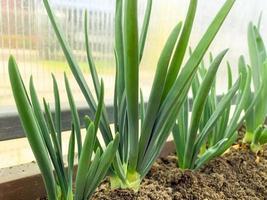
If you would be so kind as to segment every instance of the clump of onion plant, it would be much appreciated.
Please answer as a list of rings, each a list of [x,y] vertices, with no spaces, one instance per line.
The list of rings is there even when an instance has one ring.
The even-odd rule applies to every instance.
[[[44,109],[44,114],[36,93],[32,77],[30,81],[30,95],[27,94],[26,90],[14,58],[11,56],[9,60],[9,75],[13,93],[15,100],[22,125],[29,142],[42,175],[45,184],[48,200],[82,200],[90,198],[94,191],[106,174],[115,156],[119,143],[119,138],[117,134],[114,140],[109,143],[104,151],[98,146],[96,136],[103,106],[103,97],[104,95],[103,84],[101,84],[98,106],[93,121],[87,115],[85,118],[86,130],[86,134],[83,144],[81,137],[81,130],[78,114],[69,85],[67,77],[65,75],[65,83],[71,110],[73,124],[69,141],[68,156],[68,166],[66,170],[63,160],[61,133],[61,117],[60,98],[56,80],[53,75],[55,106],[55,118],[53,119],[49,104],[43,99]],[[77,174],[75,180],[75,194],[72,188],[73,184],[75,141],[77,141],[78,151],[78,165]],[[92,158],[92,156],[95,149],[95,154]]]
[[[238,129],[243,122],[245,117],[254,103],[252,102],[250,107],[246,107],[246,104],[249,97],[249,92],[251,80],[251,71],[249,67],[245,65],[243,57],[240,58],[239,63],[239,78],[232,86],[232,73],[229,63],[228,66],[228,92],[220,97],[219,100],[216,91],[216,74],[219,66],[222,60],[225,55],[226,51],[222,51],[214,60],[211,56],[209,69],[205,68],[204,61],[200,66],[199,70],[192,83],[191,89],[193,96],[191,104],[193,104],[191,117],[189,120],[189,99],[187,96],[183,107],[178,115],[177,120],[173,129],[173,136],[176,147],[179,168],[184,169],[197,169],[210,160],[222,154],[236,141],[238,133]],[[233,112],[231,115],[231,106],[234,99],[236,104]]]
[[[149,99],[145,107],[139,85],[139,70],[145,45],[151,12],[152,0],[148,0],[142,28],[139,36],[137,10],[137,0],[116,0],[115,27],[115,44],[116,74],[114,97],[114,106],[115,132],[120,133],[120,140],[119,149],[112,167],[111,187],[131,188],[138,191],[141,181],[148,172],[161,151],[161,150],[175,123],[177,114],[182,106],[199,65],[208,48],[216,35],[229,12],[234,4],[235,0],[226,0],[224,4],[206,31],[189,58],[182,67],[194,20],[198,1],[196,0],[190,0],[188,12],[184,24],[180,22],[175,26],[166,43],[159,58]],[[43,0],[46,9],[54,30],[73,74],[92,112],[96,112],[96,101],[91,92],[88,86],[77,62],[66,40],[48,0]],[[85,42],[89,68],[92,76],[96,97],[99,98],[99,80],[89,44],[87,14],[85,14]],[[112,132],[110,127],[105,105],[100,122],[100,129],[106,146],[112,139]],[[139,126],[139,116],[141,116],[141,126]]]
[[[255,106],[253,108],[246,119],[246,133],[244,139],[244,143],[251,143],[251,149],[253,152],[257,152],[262,149],[262,145],[267,143],[267,129],[265,125],[265,120],[267,112],[267,103],[266,99],[267,95],[267,58],[266,49],[262,38],[259,31],[260,27],[260,21],[257,27],[252,23],[249,24],[248,29],[248,44],[250,60],[250,63],[252,70],[253,81],[252,84],[254,90],[254,94],[258,90],[260,93],[256,100]],[[251,99],[255,98],[252,89],[250,89],[250,98],[247,103],[247,107],[250,105]]]

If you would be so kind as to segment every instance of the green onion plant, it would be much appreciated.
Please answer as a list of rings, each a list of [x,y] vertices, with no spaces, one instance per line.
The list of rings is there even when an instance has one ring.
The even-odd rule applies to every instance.
[[[103,107],[104,88],[102,83],[100,86],[100,92],[98,106],[93,121],[87,116],[85,116],[86,134],[83,144],[82,143],[80,128],[81,130],[78,114],[73,98],[67,77],[65,75],[65,83],[72,116],[72,125],[67,158],[68,166],[66,170],[63,160],[61,130],[61,113],[60,98],[56,79],[53,77],[55,104],[55,117],[53,118],[49,105],[43,98],[44,110],[43,111],[34,86],[32,77],[30,81],[29,95],[26,90],[15,60],[11,55],[9,61],[9,72],[10,80],[14,97],[22,125],[29,142],[42,175],[49,200],[84,200],[90,198],[97,187],[106,175],[114,158],[119,145],[119,137],[117,133],[114,140],[109,143],[104,151],[97,146],[97,140],[96,136]],[[73,184],[75,145],[75,141],[77,141],[78,151],[78,165],[76,178]],[[75,193],[73,193],[73,185],[75,185]],[[93,158],[94,149],[95,153]]]
[[[116,63],[116,75],[114,97],[114,132],[118,132],[120,136],[119,148],[112,166],[110,179],[112,188],[131,188],[135,190],[139,189],[141,181],[148,172],[161,151],[175,123],[177,114],[181,109],[198,68],[199,64],[216,35],[229,12],[234,4],[235,0],[226,0],[224,4],[215,17],[187,61],[185,63],[185,54],[187,49],[196,12],[198,0],[190,0],[187,15],[184,23],[180,22],[174,27],[167,40],[159,58],[150,95],[146,107],[144,104],[142,93],[139,86],[139,79],[140,63],[142,59],[147,36],[153,1],[148,0],[142,27],[139,35],[137,11],[137,0],[116,0],[115,27],[115,41],[114,52]],[[93,95],[87,84],[83,75],[63,32],[51,7],[48,0],[43,0],[48,15],[56,35],[72,72],[93,114],[97,111],[97,106],[96,102],[100,96],[100,83],[93,57],[93,53],[89,45],[88,24],[87,12],[85,13],[84,28],[85,43],[89,67],[94,85],[96,99]],[[113,139],[105,104],[103,104],[103,111],[100,120],[99,127],[106,146]]]
[[[265,120],[267,112],[267,103],[266,99],[267,93],[267,58],[266,49],[262,38],[260,32],[260,19],[258,25],[254,25],[253,23],[249,23],[248,30],[248,47],[249,51],[250,63],[252,70],[252,74],[253,78],[252,87],[250,90],[250,98],[247,103],[248,107],[251,100],[254,96],[253,92],[259,90],[260,94],[252,110],[246,119],[246,133],[244,139],[244,143],[251,143],[251,149],[253,152],[257,152],[262,149],[263,144],[267,143],[267,129],[265,125]]]
[[[220,64],[227,51],[227,50],[221,52],[214,60],[211,56],[209,69],[205,68],[204,61],[200,64],[199,70],[194,79],[191,86],[192,96],[192,109],[191,118],[189,118],[189,97],[187,96],[184,104],[178,115],[173,131],[173,136],[176,147],[179,168],[184,169],[198,169],[210,160],[222,154],[236,141],[238,133],[238,129],[243,122],[245,117],[252,108],[252,106],[246,108],[246,104],[249,97],[249,92],[251,80],[251,69],[243,63],[243,57],[240,58],[239,63],[239,79],[232,85],[232,74],[230,66],[228,62],[228,91],[225,95],[224,93],[219,100],[216,92],[216,74]],[[233,113],[231,114],[231,108],[234,98],[236,103]]]

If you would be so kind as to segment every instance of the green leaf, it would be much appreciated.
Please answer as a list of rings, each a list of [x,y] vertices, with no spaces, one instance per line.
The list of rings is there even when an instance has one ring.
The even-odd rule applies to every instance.
[[[252,142],[251,146],[252,145],[259,145],[259,141],[263,130],[264,128],[261,126],[260,126],[255,130],[254,135]]]
[[[182,64],[185,54],[188,44],[195,17],[197,6],[198,0],[190,0],[190,2],[187,14],[182,32],[175,50],[174,53],[173,57],[171,61],[167,76],[164,90],[163,99],[164,100],[170,90],[176,79]]]
[[[267,78],[267,64],[264,64],[267,58],[265,46],[261,36],[258,29],[250,22],[248,29],[248,42],[249,52],[251,63],[253,79],[253,83],[255,90],[255,92],[260,91],[260,97],[256,99],[255,106],[247,117],[246,120],[247,132],[245,136],[244,141],[248,143],[252,141],[252,135],[256,128],[261,125],[264,121],[266,116],[267,110],[267,105],[265,100],[267,93],[267,82],[266,84]],[[249,90],[250,96],[246,106],[249,106],[251,101],[256,98],[253,94],[251,90]]]
[[[191,159],[194,153],[192,148],[196,139],[198,131],[199,124],[202,114],[204,107],[206,101],[216,75],[218,69],[222,60],[227,52],[227,50],[225,50],[218,55],[213,62],[210,67],[199,89],[196,97],[194,100],[191,117],[191,119],[186,146],[185,147],[184,165],[183,167],[187,168],[191,166],[192,164],[192,160]]]
[[[79,117],[78,113],[73,97],[72,93],[70,88],[68,79],[65,73],[64,72],[65,85],[67,93],[69,103],[71,111],[72,120],[73,122],[76,135],[77,140],[78,152],[79,157],[80,157],[82,149],[81,132],[80,128],[81,129]]]
[[[257,25],[257,29],[260,30],[262,19],[262,12],[261,12],[259,17]]]
[[[218,138],[220,138],[224,135],[224,131],[226,130],[229,120],[231,107],[231,104],[227,104],[229,105],[225,108],[225,111],[223,115],[220,120],[220,124],[217,125],[218,129],[218,130],[215,131],[218,132],[218,135],[215,141],[216,142],[218,142]],[[228,90],[230,90],[232,86],[232,74],[231,67],[229,63],[227,63],[228,80]],[[214,142],[213,145],[215,144]]]
[[[127,115],[126,102],[126,98],[125,93],[124,93],[121,105],[119,107],[119,128],[120,126],[119,130],[121,135],[120,136],[120,140],[119,151],[122,158],[123,163],[127,163],[128,161],[129,154],[128,151],[128,133],[127,135],[128,129],[128,122]]]
[[[217,144],[209,148],[208,149],[196,162],[195,165],[196,165],[195,168],[196,169],[200,168],[202,166],[210,160],[215,157],[216,157],[215,153],[223,146],[225,145],[228,140],[228,138],[223,138],[225,139],[220,140]]]
[[[99,80],[95,64],[93,60],[93,58],[91,50],[89,46],[88,29],[87,12],[86,10],[85,15],[85,21],[84,19],[85,27],[85,41],[87,56],[88,63],[94,85],[94,86],[98,101],[100,101],[101,85],[99,84],[101,84]],[[104,116],[103,120],[107,119],[107,112],[106,107],[103,101],[103,106],[101,114],[105,115]],[[98,103],[99,105],[99,102]],[[110,133],[110,130],[109,131]]]
[[[118,89],[119,91],[118,87],[119,83],[118,82],[118,57],[116,51],[114,51],[116,64],[115,80],[114,93],[113,100],[114,114],[113,112],[114,120],[114,128],[115,132],[119,132],[119,107],[118,96],[119,98]]]
[[[96,112],[94,121],[95,125],[95,130],[97,133],[97,130],[99,126],[100,120],[101,118],[104,105],[104,83],[102,79],[101,78],[100,92],[99,96],[99,100],[97,110]]]
[[[238,137],[238,133],[236,130],[230,137],[224,145],[223,145],[215,152],[214,157],[221,155],[235,143],[233,142],[236,142]]]
[[[76,187],[75,194],[75,199],[79,200],[83,200],[84,198],[84,191],[86,184],[86,178],[85,174],[88,172],[91,160],[91,158],[94,148],[94,146],[96,138],[96,133],[94,123],[92,122],[87,130],[86,136],[84,142],[80,157],[78,165],[77,173],[76,178],[76,184],[75,189]]]
[[[195,161],[202,145],[203,145],[206,139],[211,132],[211,131],[216,124],[218,119],[219,119],[225,110],[226,107],[228,107],[228,105],[231,105],[231,101],[238,90],[240,85],[240,79],[238,79],[231,89],[228,92],[221,100],[216,107],[215,111],[213,113],[209,119],[206,123],[201,133],[199,134],[197,139],[196,139],[193,152],[194,152],[193,162]]]
[[[43,2],[52,25],[57,37],[65,56],[73,74],[85,97],[87,101],[92,108],[96,109],[96,104],[87,84],[82,73],[77,61],[74,56],[69,45],[68,44],[62,31],[59,26],[57,21],[56,20],[55,15],[51,8],[48,0],[43,0]]]
[[[267,62],[265,62],[262,67],[262,71],[261,73],[263,88],[261,92],[261,94],[255,106],[255,126],[258,126],[264,123],[265,121],[266,116],[267,112],[267,105],[266,101],[267,91]]]
[[[30,144],[35,157],[43,177],[43,178],[47,193],[49,199],[56,199],[56,186],[54,178],[53,173],[52,167],[46,149],[44,142],[41,136],[40,130],[35,117],[31,106],[24,86],[15,60],[13,56],[10,56],[8,64],[8,69],[10,81],[14,97],[20,118],[22,126]]]
[[[151,132],[156,119],[157,115],[160,105],[161,97],[163,93],[164,85],[169,64],[172,54],[174,48],[181,29],[182,23],[180,22],[173,30],[170,35],[163,49],[159,59],[154,79],[152,88],[148,102],[145,116],[141,132],[141,135],[139,143],[139,157],[138,164],[140,164],[143,158],[143,156],[148,145],[148,143],[152,133]]]
[[[227,62],[227,68],[228,82],[228,91],[232,86],[232,81],[233,83],[232,78],[232,72],[231,67],[229,62]]]
[[[267,93],[267,61],[266,63],[267,58],[265,46],[262,38],[257,28],[255,27],[254,26],[254,30],[255,38],[254,38],[256,45],[257,51],[254,56],[257,56],[259,64],[259,71],[260,81],[261,81],[263,85],[263,89],[261,95],[261,96],[256,104],[255,111],[256,115],[255,116],[255,127],[259,126],[260,124],[264,123],[265,118],[267,113],[267,104],[265,101],[265,100]],[[254,71],[255,70],[251,71],[254,73],[257,73],[257,69]],[[258,66],[252,66],[254,68],[254,67],[258,68],[256,67]],[[253,55],[250,56],[253,57]]]
[[[76,59],[75,58],[71,49],[67,42],[62,30],[61,29],[55,17],[55,15],[50,5],[48,0],[43,0],[44,5],[46,9],[47,13],[54,30],[67,61],[72,72],[81,90],[87,102],[91,109],[90,110],[93,114],[96,112],[97,106],[92,94],[87,84],[80,68]],[[101,127],[100,125],[101,132],[106,144],[108,144],[112,139],[112,135],[111,131],[109,127],[109,123],[107,118],[108,117],[104,115],[101,121]]]
[[[93,160],[87,173],[86,178],[86,183],[83,197],[85,198],[89,198],[89,194],[93,192],[91,187],[92,182],[93,178],[94,180],[95,174],[99,165],[101,153],[100,154],[100,149],[97,149]]]
[[[145,115],[145,105],[142,91],[140,88],[140,106],[141,120],[141,128],[143,126]]]
[[[129,170],[135,170],[137,164],[138,154],[138,142],[139,134],[138,136],[139,125],[138,108],[139,78],[139,72],[138,49],[138,32],[137,9],[137,0],[125,0],[124,23],[123,29],[124,43],[124,53],[125,81],[126,97],[127,105],[128,127],[129,154]]]
[[[216,130],[211,134],[212,138],[213,139],[209,141],[209,145],[212,146],[216,144],[218,142],[223,138],[224,138],[225,131],[227,128],[229,120],[231,107],[233,105],[230,103],[225,107],[225,111],[222,115],[219,120],[219,123],[216,124]],[[227,61],[228,79],[228,89],[229,91],[232,86],[232,74],[230,65]],[[245,61],[244,61],[243,57],[240,57],[239,62],[239,69],[241,68],[240,66],[242,66],[244,73],[246,73]],[[235,101],[238,102],[239,102],[239,100]],[[215,93],[214,95],[216,95]],[[216,99],[216,96],[215,97]]]
[[[263,130],[259,139],[259,143],[262,145],[267,143],[267,130],[265,127],[264,130]]]
[[[93,58],[91,50],[89,46],[88,29],[88,13],[89,12],[85,11],[84,21],[85,37],[85,42],[87,57],[89,67],[92,77],[95,90],[96,94],[97,94],[97,98],[99,98],[100,92],[100,83],[97,72]]]
[[[210,65],[212,63],[214,59],[212,53],[213,52],[209,52],[209,59]]]
[[[44,98],[43,101],[43,102],[45,110],[47,122],[48,128],[50,132],[54,148],[54,150],[56,154],[57,162],[61,170],[61,173],[58,174],[58,178],[60,186],[64,196],[66,196],[67,192],[67,180],[64,171],[64,165],[63,158],[57,137],[55,127],[53,121],[51,112],[50,107],[46,102]]]
[[[198,91],[200,86],[200,82],[199,77],[197,72],[193,80],[191,88],[192,90],[192,95],[193,95],[192,99],[195,99],[197,95],[197,91]]]
[[[152,4],[153,1],[151,0],[147,0],[147,4],[146,8],[145,15],[142,28],[140,37],[139,50],[139,63],[141,62],[143,55],[143,53],[144,49],[147,36],[147,34],[150,18],[151,14]]]
[[[75,145],[75,134],[74,125],[72,125],[71,133],[69,141],[68,152],[68,195],[67,195],[70,200],[72,200],[73,195],[72,188],[73,182],[72,184],[73,175],[74,161]]]
[[[58,147],[53,147],[49,131],[49,129],[46,122],[37,96],[32,77],[30,79],[30,93],[32,104],[32,108],[36,118],[36,120],[40,129],[41,136],[42,136],[49,154],[52,162],[55,169],[56,176],[59,178],[61,187],[62,187],[63,193],[63,195],[65,191],[64,188],[66,188],[66,183],[64,171],[63,161],[59,159],[58,161],[58,158],[59,154],[56,154],[56,149],[54,149]],[[59,149],[61,151],[60,146]]]
[[[113,141],[109,144],[104,152],[101,156],[99,163],[101,163],[101,165],[98,165],[97,171],[95,173],[95,177],[92,181],[89,189],[87,190],[90,191],[87,198],[90,198],[93,192],[106,175],[107,172],[111,164],[112,163],[117,151],[120,139],[118,134],[117,133]]]
[[[183,88],[182,91],[179,91],[180,96],[179,97],[173,106],[171,111],[168,114],[165,119],[157,123],[156,124],[153,136],[152,137],[150,143],[148,147],[145,155],[143,159],[143,161],[138,169],[139,172],[142,178],[143,178],[150,169],[152,165],[161,151],[170,133],[170,132],[173,128],[177,115],[187,96],[192,80],[192,77],[186,84]]]
[[[243,72],[241,72],[242,76],[241,77],[241,84],[239,94],[240,92],[237,102],[239,102],[236,107],[232,117],[228,125],[224,136],[230,138],[232,134],[236,131],[239,126],[239,125],[243,120],[243,118],[240,119],[241,112],[244,111],[246,112],[246,104],[249,97],[250,88],[251,80],[251,70],[248,68],[244,68]]]
[[[248,29],[248,38],[249,54],[251,62],[251,66],[253,69],[253,83],[255,88],[258,88],[260,84],[261,79],[260,77],[261,69],[261,65],[259,56],[257,48],[257,44],[256,37],[253,24],[251,23],[250,22]]]
[[[58,85],[54,75],[52,73],[53,83],[54,92],[55,108],[55,124],[57,135],[57,136],[61,150],[62,153],[62,147],[61,130],[61,113],[60,98],[59,94]]]
[[[186,140],[188,133],[188,122],[189,104],[188,97],[187,97],[181,110],[178,115],[177,121],[175,125],[174,126],[173,131],[172,131],[175,144],[176,148],[177,155],[178,159],[179,166],[182,166],[183,164],[184,159],[184,155]]]
[[[124,59],[124,43],[122,21],[122,7],[123,1],[121,0],[116,0],[116,5],[115,24],[115,57],[117,62],[116,64],[117,82],[118,90],[117,88],[118,101],[118,105],[120,105],[122,100],[123,94],[125,90],[125,80],[124,76],[125,72],[125,69],[124,64],[125,66]]]
[[[163,103],[158,114],[159,118],[158,122],[165,120],[166,120],[166,115],[168,115],[172,109],[174,104],[176,103],[177,99],[181,98],[180,96],[180,92],[183,88],[194,75],[206,51],[222,24],[224,20],[229,12],[235,1],[233,0],[227,0],[226,2],[217,15],[202,38],[191,56],[183,68],[180,74],[174,84]]]
[[[84,120],[85,125],[86,129],[86,131],[89,127],[92,121],[88,115],[85,115]],[[100,149],[100,153],[104,152],[103,151],[102,147],[97,137],[96,136],[95,147],[94,145],[94,150]]]

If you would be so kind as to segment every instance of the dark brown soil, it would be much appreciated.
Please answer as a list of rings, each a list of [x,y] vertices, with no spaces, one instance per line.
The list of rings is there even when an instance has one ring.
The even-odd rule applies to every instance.
[[[267,150],[266,148],[258,158],[252,153],[245,146],[238,148],[233,148],[223,156],[212,161],[201,169],[197,171],[193,171],[187,170],[183,172],[177,168],[176,164],[177,162],[176,157],[171,155],[166,158],[158,159],[145,179],[142,183],[140,191],[137,193],[127,190],[110,190],[107,182],[103,183],[93,197],[94,200],[176,200],[180,199],[197,200],[225,200],[233,199],[240,200],[267,200]]]

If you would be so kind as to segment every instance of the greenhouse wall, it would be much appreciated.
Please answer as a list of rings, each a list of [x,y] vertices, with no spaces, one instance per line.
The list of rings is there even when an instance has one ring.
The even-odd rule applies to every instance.
[[[74,91],[77,95],[77,100],[83,104],[83,99],[75,82],[72,77],[54,33],[49,22],[41,0],[2,0],[0,6],[0,83],[1,87],[0,100],[0,107],[4,110],[10,110],[14,105],[11,95],[7,72],[7,61],[9,54],[13,54],[19,62],[19,66],[26,83],[32,73],[38,83],[37,89],[44,96],[50,96],[52,90],[51,81],[51,71],[59,80],[63,80],[62,72],[66,71],[70,78]],[[85,73],[89,72],[86,57],[84,42],[84,11],[88,9],[89,23],[90,45],[92,49],[97,68],[103,79],[105,79],[105,83],[112,83],[115,65],[113,52],[114,44],[114,20],[115,0],[51,0],[51,3],[54,8],[62,29],[82,69]],[[247,44],[246,33],[248,22],[251,21],[257,22],[262,10],[262,25],[261,30],[264,35],[267,31],[266,22],[267,15],[264,11],[267,7],[265,0],[244,0],[237,1],[228,18],[216,38],[210,49],[214,55],[223,49],[230,48],[227,58],[233,67],[234,75],[237,76],[237,63],[238,57],[242,54],[247,55]],[[188,1],[170,0],[165,1],[157,0],[153,0],[153,6],[152,17],[148,35],[148,41],[146,45],[141,74],[142,78],[141,86],[144,91],[150,91],[151,82],[160,52],[172,27],[180,21],[185,19]],[[222,6],[223,2],[219,0],[210,1],[200,0],[194,28],[191,37],[191,42],[190,46],[194,48],[197,42],[201,37],[217,11]],[[145,8],[146,0],[139,0],[139,25],[141,26]],[[106,84],[106,93],[105,98],[112,102],[113,84]],[[218,75],[218,81],[225,82],[225,76]],[[226,63],[220,69],[220,74],[224,73],[226,69]],[[222,87],[217,90],[222,92],[226,89]],[[64,94],[64,84],[60,88]],[[146,99],[149,93],[144,92]],[[91,81],[88,74],[88,81]]]

